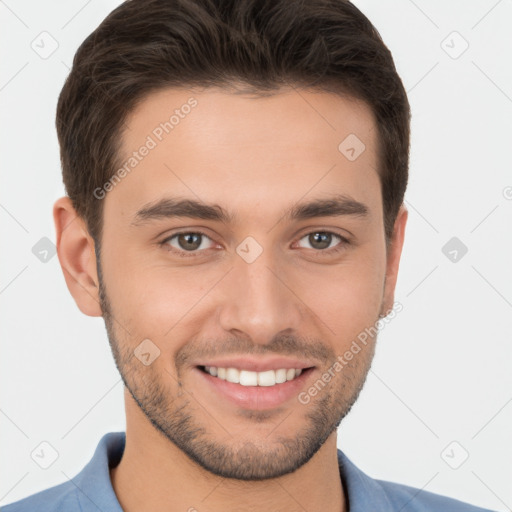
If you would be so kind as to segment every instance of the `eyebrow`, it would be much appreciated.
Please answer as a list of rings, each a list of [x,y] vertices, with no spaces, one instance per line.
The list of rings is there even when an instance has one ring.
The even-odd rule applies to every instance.
[[[235,219],[235,215],[225,210],[219,204],[209,204],[191,199],[173,198],[169,197],[144,205],[136,213],[131,224],[137,226],[155,220],[183,217],[216,221],[231,225]],[[340,194],[324,199],[317,199],[307,202],[299,203],[286,210],[281,216],[287,220],[305,220],[318,217],[331,216],[349,216],[365,218],[369,216],[369,208],[364,204],[344,194]]]

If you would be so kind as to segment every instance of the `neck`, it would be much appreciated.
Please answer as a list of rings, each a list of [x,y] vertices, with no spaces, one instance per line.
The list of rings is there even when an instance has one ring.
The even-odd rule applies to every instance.
[[[126,443],[120,464],[110,470],[112,485],[123,510],[127,512],[141,512],[153,510],[199,512],[206,510],[232,510],[235,503],[236,509],[245,511],[276,510],[290,512],[309,510],[321,510],[325,512],[345,512],[347,508],[339,471],[337,456],[336,432],[332,433],[316,454],[305,464],[294,472],[272,479],[257,481],[246,481],[223,478],[207,471],[193,461],[154,427],[141,412],[137,413],[127,414]]]

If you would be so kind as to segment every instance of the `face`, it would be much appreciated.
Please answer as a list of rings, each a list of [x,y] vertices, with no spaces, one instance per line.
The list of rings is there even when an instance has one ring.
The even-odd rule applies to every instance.
[[[395,267],[386,252],[380,183],[377,171],[376,128],[371,111],[364,103],[321,92],[285,90],[265,98],[231,93],[220,89],[192,90],[173,89],[155,93],[139,104],[128,119],[120,157],[127,165],[117,181],[106,187],[99,273],[102,310],[115,360],[133,402],[126,407],[139,407],[151,424],[200,466],[222,477],[250,480],[274,478],[293,471],[309,460],[333,432],[354,403],[367,375],[374,351],[375,337],[369,337],[363,348],[340,368],[333,363],[345,354],[361,332],[375,324],[392,305]],[[244,371],[227,370],[228,379],[239,377],[248,386],[221,379],[226,366]],[[331,372],[329,382],[309,392],[325,372]],[[349,134],[357,135],[343,146],[339,147]]]

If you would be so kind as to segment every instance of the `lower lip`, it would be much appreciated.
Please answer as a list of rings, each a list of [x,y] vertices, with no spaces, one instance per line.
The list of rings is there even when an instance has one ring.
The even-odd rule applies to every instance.
[[[305,383],[315,368],[304,369],[300,375],[292,380],[272,386],[245,386],[238,384],[229,382],[213,376],[197,367],[194,369],[205,382],[208,385],[212,386],[216,392],[220,394],[236,405],[243,408],[254,410],[262,410],[271,409],[279,406],[292,398],[297,396],[304,387]]]

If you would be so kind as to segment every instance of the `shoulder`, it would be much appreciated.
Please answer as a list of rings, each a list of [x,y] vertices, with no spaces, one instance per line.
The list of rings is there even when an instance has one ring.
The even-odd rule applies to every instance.
[[[26,497],[20,500],[1,507],[0,512],[24,512],[28,511],[49,512],[71,512],[75,510],[80,512],[80,507],[77,495],[77,488],[69,481],[41,491]]]
[[[356,466],[342,451],[338,449],[338,459],[341,479],[348,498],[349,506],[352,511],[375,510],[382,512],[490,512],[490,510],[477,507],[458,500],[413,487],[393,482],[372,478]]]
[[[98,512],[98,510],[113,512],[123,512],[111,484],[109,468],[118,464],[123,454],[125,443],[125,432],[111,432],[104,435],[99,442],[92,457],[77,475],[65,482],[35,493],[11,504],[0,507],[0,512],[24,512],[28,511],[47,512]]]
[[[374,480],[381,487],[394,508],[403,512],[430,512],[434,511],[439,512],[493,512],[488,509],[484,509],[458,500],[420,489],[392,482],[380,480]]]

